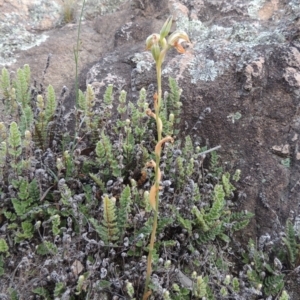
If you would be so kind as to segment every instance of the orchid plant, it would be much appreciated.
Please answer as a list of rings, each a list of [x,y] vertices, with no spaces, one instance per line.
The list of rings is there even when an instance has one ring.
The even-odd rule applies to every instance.
[[[147,115],[155,119],[157,130],[157,143],[155,147],[155,161],[151,161],[145,166],[154,168],[155,172],[155,181],[150,190],[149,197],[150,204],[154,212],[154,216],[148,254],[147,265],[147,269],[144,294],[143,296],[143,300],[148,299],[152,292],[149,289],[150,278],[152,273],[152,259],[156,235],[158,216],[159,193],[161,176],[161,172],[159,167],[160,163],[162,145],[167,142],[173,142],[173,138],[169,136],[162,138],[163,127],[161,118],[160,117],[160,110],[162,98],[161,78],[162,70],[162,63],[163,63],[168,50],[173,47],[180,53],[186,53],[181,43],[185,41],[190,43],[189,37],[185,32],[179,31],[175,31],[168,37],[172,24],[172,16],[170,16],[164,24],[159,34],[155,33],[149,36],[146,41],[146,50],[151,50],[154,59],[156,64],[157,86],[157,92],[154,96],[154,108],[155,112],[152,112],[150,108],[146,110]]]

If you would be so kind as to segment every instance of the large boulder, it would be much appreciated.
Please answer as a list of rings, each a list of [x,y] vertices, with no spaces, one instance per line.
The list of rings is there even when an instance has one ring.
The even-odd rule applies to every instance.
[[[145,87],[150,93],[154,93],[156,84],[154,63],[150,53],[144,51],[143,41],[150,32],[155,32],[161,23],[161,18],[169,14],[175,15],[174,29],[186,30],[192,41],[184,55],[179,55],[171,50],[164,64],[163,77],[163,89],[167,91],[167,81],[169,76],[175,77],[183,91],[182,95],[184,123],[183,134],[192,136],[195,142],[211,147],[221,145],[220,153],[226,170],[231,171],[241,168],[243,176],[235,201],[240,207],[256,213],[244,241],[267,233],[275,237],[281,232],[287,218],[293,213],[297,213],[300,193],[299,180],[299,163],[300,155],[298,151],[300,128],[298,107],[299,97],[300,71],[299,8],[294,0],[284,4],[277,1],[244,2],[231,0],[225,3],[221,1],[160,1],[163,10],[156,10],[150,5],[151,1],[143,1],[139,8],[138,15],[129,22],[120,25],[115,31],[114,40],[109,42],[116,47],[95,64],[87,74],[87,83],[93,85],[99,97],[103,94],[104,88],[108,83],[113,83],[117,90],[125,89],[134,100],[140,88]],[[95,22],[100,24],[104,21],[100,19]]]

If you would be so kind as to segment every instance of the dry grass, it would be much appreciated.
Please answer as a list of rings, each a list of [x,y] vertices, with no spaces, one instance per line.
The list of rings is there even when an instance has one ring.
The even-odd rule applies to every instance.
[[[62,3],[62,12],[63,22],[66,23],[70,23],[75,21],[76,20],[77,2],[76,0],[63,0]]]

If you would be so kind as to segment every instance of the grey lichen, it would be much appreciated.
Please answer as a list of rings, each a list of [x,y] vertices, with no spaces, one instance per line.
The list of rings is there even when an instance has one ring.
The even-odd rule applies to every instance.
[[[194,59],[190,65],[192,66],[192,70],[191,68],[190,73],[192,76],[192,82],[195,83],[199,80],[207,81],[211,81],[215,80],[218,76],[219,72],[223,72],[216,62],[216,67],[214,60],[206,59],[202,59],[204,58],[200,55],[196,55]]]
[[[250,2],[249,1],[248,8],[248,13],[251,18],[256,19],[258,18],[258,13],[261,8],[262,8],[265,1],[266,0],[254,0]]]
[[[125,0],[91,0],[86,2],[86,4],[84,16],[88,18],[90,18],[94,17],[99,14],[104,15],[114,12],[115,12],[124,1]]]
[[[154,63],[152,58],[151,53],[147,52],[143,52],[141,53],[135,53],[132,59],[131,59],[135,64],[136,62],[136,69],[138,73],[144,73],[142,72],[151,70]]]
[[[9,65],[16,62],[15,51],[20,50],[26,50],[39,45],[49,37],[45,34],[36,34],[31,30],[37,30],[41,31],[49,30],[58,25],[62,22],[62,14],[63,6],[60,1],[34,0],[36,1],[18,1],[17,7],[9,11],[3,11],[3,7],[1,7],[0,22],[0,66]],[[102,15],[111,13],[117,10],[124,0],[91,0],[86,2],[84,14],[84,18],[90,18],[100,14]],[[82,7],[83,1],[75,1],[77,6],[79,12]]]
[[[297,14],[300,13],[300,1],[298,0],[293,0],[288,3],[290,4],[288,4],[291,9],[293,13]]]
[[[31,31],[31,29],[36,30],[48,30],[54,27],[59,20],[60,12],[60,6],[54,1],[37,0],[30,4],[20,2],[16,8],[6,11],[0,15],[0,65],[9,65],[15,62],[14,52],[17,50],[26,50],[40,44],[45,41],[48,37],[46,34],[36,34]]]
[[[181,30],[187,31],[193,43],[194,58],[189,64],[189,71],[192,78],[192,82],[195,83],[200,80],[206,81],[210,81],[214,80],[221,75],[230,67],[235,67],[237,71],[241,71],[247,64],[256,59],[262,55],[255,49],[259,45],[278,45],[285,42],[285,38],[279,29],[275,30],[265,28],[255,21],[250,19],[246,22],[242,23],[233,21],[228,27],[217,25],[207,26],[198,20],[190,20],[183,15],[177,22],[177,28]]]
[[[5,30],[10,32],[0,37],[0,66],[9,65],[13,63],[17,60],[14,56],[14,52],[17,50],[26,50],[39,45],[49,37],[45,34],[39,35],[38,36],[29,32],[23,28],[12,26],[0,24],[0,31]]]

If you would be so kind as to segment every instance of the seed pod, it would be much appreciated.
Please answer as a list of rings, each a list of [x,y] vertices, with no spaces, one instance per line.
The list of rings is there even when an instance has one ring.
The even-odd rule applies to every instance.
[[[151,48],[152,55],[155,61],[157,62],[159,60],[160,54],[160,48],[158,44],[153,44],[153,46]]]

